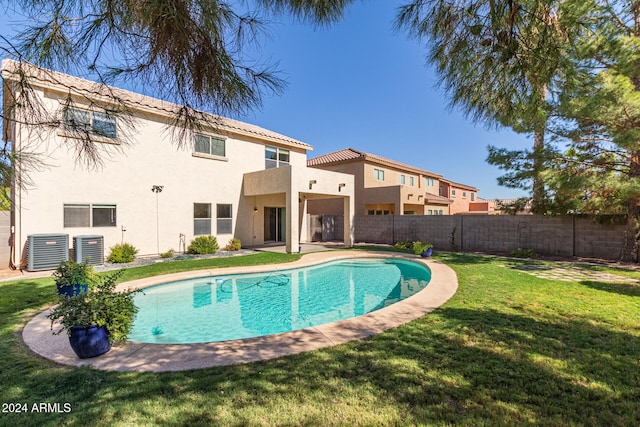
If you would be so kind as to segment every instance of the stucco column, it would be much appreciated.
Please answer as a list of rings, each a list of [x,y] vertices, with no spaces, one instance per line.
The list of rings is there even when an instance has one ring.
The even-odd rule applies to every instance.
[[[344,227],[343,235],[344,243],[345,247],[349,247],[353,246],[355,241],[353,224],[355,207],[354,201],[354,197],[348,197],[343,198]]]
[[[300,242],[309,242],[309,227],[307,210],[308,208],[307,201],[306,197],[303,197],[302,200],[300,215],[300,222],[299,220],[300,228]]]
[[[299,207],[298,198],[299,194],[297,190],[294,189],[292,184],[290,181],[290,185],[286,193],[286,249],[287,253],[297,253],[299,246]]]

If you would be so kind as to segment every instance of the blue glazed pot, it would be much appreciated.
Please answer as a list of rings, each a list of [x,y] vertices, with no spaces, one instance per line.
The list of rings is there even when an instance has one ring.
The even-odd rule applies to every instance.
[[[111,349],[111,345],[109,342],[108,332],[105,326],[100,327],[94,326],[72,326],[70,329],[70,334],[69,338],[70,344],[75,353],[82,359],[95,357],[103,354],[107,352]]]
[[[427,258],[431,256],[432,254],[432,248],[429,248],[421,252],[420,256],[424,258]]]
[[[88,290],[88,284],[79,284],[63,285],[56,283],[57,290],[58,294],[67,297],[75,296],[81,293],[86,293]]]

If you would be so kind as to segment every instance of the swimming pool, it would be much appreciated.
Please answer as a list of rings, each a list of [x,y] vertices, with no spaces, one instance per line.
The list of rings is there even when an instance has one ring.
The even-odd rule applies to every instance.
[[[144,293],[136,296],[135,302],[139,309],[129,340],[134,342],[172,344],[197,343],[226,341],[281,333],[324,324],[359,316],[385,307],[415,294],[426,287],[431,277],[430,271],[424,264],[402,259],[372,258],[335,261],[303,268],[256,274],[223,275],[166,283],[144,289]]]

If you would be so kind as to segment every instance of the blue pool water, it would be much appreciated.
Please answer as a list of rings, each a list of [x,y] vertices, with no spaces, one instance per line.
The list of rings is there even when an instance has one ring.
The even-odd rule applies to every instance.
[[[281,333],[359,316],[387,306],[413,295],[426,287],[430,280],[430,270],[421,263],[398,259],[367,258],[341,260],[309,267],[267,273],[215,276],[167,283],[147,288],[134,298],[139,310],[129,340],[137,342],[175,344],[225,341]]]

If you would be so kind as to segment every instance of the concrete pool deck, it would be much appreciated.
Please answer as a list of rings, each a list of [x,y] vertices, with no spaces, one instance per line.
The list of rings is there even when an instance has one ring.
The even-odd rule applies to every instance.
[[[444,264],[412,255],[389,252],[357,251],[331,251],[306,254],[298,261],[289,263],[201,270],[152,277],[123,283],[118,288],[141,288],[172,281],[210,276],[244,273],[265,272],[302,267],[344,258],[382,257],[411,259],[426,264],[433,274],[427,287],[414,296],[379,310],[354,318],[280,334],[230,341],[195,344],[153,344],[129,342],[124,346],[114,347],[109,353],[90,359],[79,359],[71,348],[66,334],[52,335],[50,320],[46,319],[49,309],[39,314],[26,325],[22,333],[25,344],[35,353],[60,364],[74,366],[91,366],[99,370],[153,372],[178,371],[266,360],[332,346],[374,335],[419,318],[443,304],[455,294],[458,285],[456,273]]]

